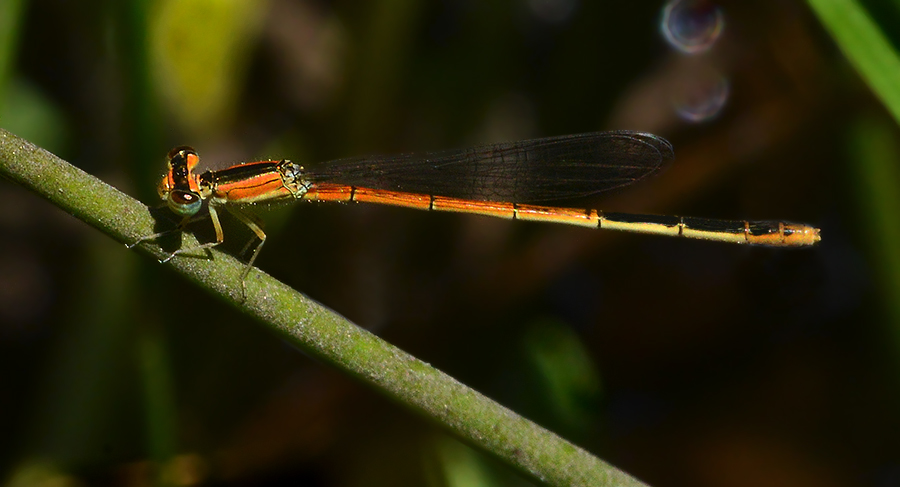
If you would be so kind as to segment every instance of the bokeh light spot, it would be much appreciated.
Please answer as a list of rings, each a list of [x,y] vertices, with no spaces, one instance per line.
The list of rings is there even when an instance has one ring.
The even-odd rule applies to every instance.
[[[730,84],[728,79],[719,73],[711,71],[691,79],[691,83],[685,83],[680,92],[673,97],[673,102],[678,115],[686,121],[697,123],[706,121],[715,118],[725,106],[730,94]]]
[[[661,23],[661,30],[667,42],[677,49],[685,53],[694,54],[706,51],[718,40],[724,29],[724,16],[722,10],[712,2],[704,0],[670,0],[664,8]]]

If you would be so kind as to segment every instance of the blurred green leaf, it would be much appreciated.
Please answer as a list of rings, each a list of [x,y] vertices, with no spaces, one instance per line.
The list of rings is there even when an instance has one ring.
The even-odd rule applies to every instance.
[[[450,437],[442,436],[435,443],[435,449],[441,469],[442,482],[438,484],[448,487],[491,487],[498,484],[493,477],[483,457],[464,444]]]
[[[17,51],[19,28],[22,23],[21,16],[25,2],[22,0],[4,0],[0,2],[0,95],[4,95],[12,72]]]
[[[58,327],[59,338],[54,344],[53,352],[46,356],[47,371],[38,383],[40,390],[36,419],[29,432],[36,455],[69,467],[94,462],[108,454],[109,438],[120,440],[129,434],[129,427],[137,414],[128,398],[132,397],[130,387],[134,380],[133,353],[124,345],[132,343],[133,322],[125,319],[135,298],[133,273],[139,260],[116,251],[117,244],[105,240],[100,244],[88,247],[88,252],[80,255],[79,264],[89,270],[78,274],[83,276],[81,294],[73,297],[65,315],[66,319]]]
[[[888,109],[896,121],[900,123],[900,59],[892,45],[879,26],[869,14],[861,3],[853,0],[809,0],[810,5],[843,52],[877,96]]]
[[[13,78],[7,86],[8,88],[0,100],[0,126],[22,137],[35,141],[52,152],[59,153],[63,150],[69,139],[68,126],[61,110],[49,99],[33,85],[19,78]]]
[[[893,322],[893,331],[896,339],[895,344],[900,350],[900,302],[897,298],[900,294],[900,238],[900,171],[897,164],[900,154],[896,128],[873,120],[861,120],[851,127],[847,159],[853,162],[850,166],[855,182],[857,198],[861,205],[859,209],[860,223],[873,263],[872,268],[878,272],[882,291],[881,297]]]
[[[29,460],[20,463],[12,470],[8,478],[5,479],[4,487],[77,487],[83,485],[78,479],[60,470],[57,466],[47,462],[36,460]]]
[[[177,411],[174,382],[171,364],[170,352],[166,343],[166,339],[160,327],[144,327],[137,339],[137,360],[142,371],[141,376],[143,382],[145,423],[148,450],[153,458],[161,463],[175,456],[178,451],[178,443],[176,431],[178,431]]]
[[[151,14],[151,57],[156,80],[169,109],[187,130],[195,134],[210,133],[228,124],[233,114],[250,58],[268,3],[249,0],[163,0]]]
[[[551,408],[555,417],[570,429],[582,432],[593,420],[597,410],[601,391],[601,382],[595,366],[580,339],[569,327],[558,321],[552,320],[543,320],[530,327],[524,338],[524,345],[528,359],[540,379],[547,407]]]

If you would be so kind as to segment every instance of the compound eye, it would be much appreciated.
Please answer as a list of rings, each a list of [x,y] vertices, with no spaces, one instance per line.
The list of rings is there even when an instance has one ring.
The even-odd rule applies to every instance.
[[[184,145],[176,147],[169,151],[167,158],[170,161],[174,159],[179,156],[184,157],[190,154],[197,154],[193,148],[189,146]]]
[[[173,190],[168,195],[168,207],[176,214],[187,217],[197,214],[202,205],[202,200],[199,194],[191,191]]]

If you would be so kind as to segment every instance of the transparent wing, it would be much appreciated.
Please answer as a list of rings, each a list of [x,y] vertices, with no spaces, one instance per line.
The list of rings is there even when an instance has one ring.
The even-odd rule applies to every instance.
[[[630,184],[660,171],[674,156],[672,145],[667,140],[651,134],[627,131],[611,131],[580,134],[487,145],[465,149],[383,156],[370,156],[335,160],[308,171],[308,178],[314,182],[325,182],[377,189],[400,191],[469,199],[523,203],[580,198]]]

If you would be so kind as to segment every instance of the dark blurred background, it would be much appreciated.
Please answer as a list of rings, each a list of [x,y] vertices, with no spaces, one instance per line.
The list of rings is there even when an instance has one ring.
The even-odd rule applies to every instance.
[[[900,244],[897,240],[897,126],[805,3],[776,0],[700,2],[549,0],[333,0],[184,0],[130,1],[1,0],[0,11],[0,126],[25,137],[152,206],[167,150],[183,143],[196,147],[209,168],[265,158],[289,158],[305,164],[356,155],[438,149],[607,129],[642,129],[670,139],[677,159],[663,176],[585,203],[607,211],[798,221],[821,226],[823,241],[811,250],[776,250],[372,206],[302,204],[260,212],[270,237],[257,266],[416,356],[654,486],[900,486],[900,421],[898,415]],[[316,362],[152,260],[123,246],[22,189],[0,180],[0,481],[5,485],[421,485],[454,486],[528,485],[518,475],[349,378]],[[899,35],[897,9],[882,5],[871,10],[889,37]],[[237,253],[251,234],[237,222],[226,220],[226,248]]]

